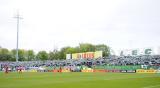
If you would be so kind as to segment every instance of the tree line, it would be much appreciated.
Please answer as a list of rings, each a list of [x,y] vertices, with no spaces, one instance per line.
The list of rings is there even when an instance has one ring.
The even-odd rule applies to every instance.
[[[43,60],[59,60],[64,59],[66,58],[66,54],[79,53],[84,52],[88,52],[103,51],[103,57],[106,57],[110,55],[110,50],[109,46],[105,45],[106,44],[101,44],[95,45],[88,43],[80,43],[79,46],[73,47],[67,46],[60,49],[61,50],[54,49],[48,53],[45,51],[40,51],[37,53],[36,54],[33,50],[29,50],[19,49],[18,51],[19,57],[19,61],[28,61]],[[0,47],[0,61],[16,61],[16,49],[9,50],[6,48],[4,48]]]

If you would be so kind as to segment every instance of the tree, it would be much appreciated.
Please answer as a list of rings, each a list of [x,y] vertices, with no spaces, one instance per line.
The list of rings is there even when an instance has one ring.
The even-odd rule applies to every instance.
[[[70,47],[66,49],[65,54],[68,54],[77,53],[76,50],[76,48]]]
[[[59,52],[57,50],[56,52],[52,51],[54,52],[49,52],[49,59],[52,60],[56,60],[60,59],[59,54]]]
[[[4,48],[0,48],[0,61],[9,61],[11,57],[11,54],[10,54],[8,49]]]
[[[68,47],[65,47],[61,48],[60,52],[59,53],[59,59],[65,59],[66,57],[66,50],[71,47],[66,46]]]
[[[18,52],[19,57],[19,61],[26,61],[27,59],[27,54],[25,50],[23,49],[19,49]]]
[[[87,43],[80,43],[79,46],[75,47],[68,47],[70,46],[64,47],[62,48],[59,53],[59,58],[61,59],[65,59],[66,58],[66,54],[78,53],[85,52],[92,52],[99,51],[103,51],[103,57],[106,57],[110,55],[110,48],[106,45],[103,44],[95,45]]]
[[[79,43],[80,51],[81,52],[94,52],[95,50],[95,45],[94,45],[87,43],[81,43],[80,45]]]
[[[98,51],[103,51],[103,57],[106,57],[110,55],[110,49],[107,45],[101,44],[95,46],[97,52]]]
[[[27,60],[30,61],[35,59],[35,54],[33,50],[28,50],[27,53]]]
[[[37,59],[44,60],[48,60],[48,55],[46,51],[39,51],[37,55]]]
[[[26,61],[27,59],[27,54],[26,50],[22,49],[19,49],[18,52],[18,61]],[[12,59],[11,57],[12,61],[14,60],[15,62],[16,58],[16,49],[12,49],[11,51]]]
[[[49,51],[49,55],[46,51],[39,51],[37,55],[36,56],[33,50],[29,50],[19,49],[18,51],[19,57],[19,61],[30,61],[36,59],[42,60],[46,60],[50,59],[51,60],[64,59],[66,58],[66,54],[80,53],[84,52],[88,52],[103,51],[103,57],[106,57],[110,55],[110,51],[111,51],[109,47],[108,46],[103,44],[95,45],[88,43],[80,43],[79,46],[73,47],[68,46],[61,48],[61,50],[60,51],[56,50],[56,49],[50,52]],[[16,61],[16,50],[14,49],[13,48],[10,52],[8,49],[0,47],[0,61]]]
[[[79,49],[80,48],[74,47],[76,48],[72,47],[66,46],[68,47],[64,47],[60,50],[59,55],[60,60],[61,59],[65,59],[66,58],[66,54],[78,53]]]
[[[5,48],[1,48],[0,50],[0,54],[8,54],[9,52],[9,50]]]
[[[16,61],[16,50],[14,49],[12,49],[10,53],[11,53],[11,61]]]

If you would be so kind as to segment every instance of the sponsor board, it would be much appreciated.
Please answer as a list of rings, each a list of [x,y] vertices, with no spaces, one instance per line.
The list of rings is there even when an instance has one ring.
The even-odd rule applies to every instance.
[[[71,54],[66,54],[66,59],[71,59],[71,57],[72,59]]]
[[[99,58],[103,57],[102,54],[104,52],[100,51],[95,51],[94,54],[94,58]]]
[[[81,70],[81,72],[93,72],[92,68],[91,70]]]
[[[25,70],[22,72],[37,72],[37,70],[33,70],[35,69],[31,70]]]
[[[148,47],[144,48],[139,48],[135,49],[137,48],[133,49],[129,49],[119,50],[116,54],[116,55],[121,56],[131,56],[144,55],[160,55],[160,47]]]
[[[121,71],[119,70],[106,70],[106,72],[108,72],[119,73]]]
[[[66,54],[66,59],[87,59],[100,58],[102,57],[102,51],[96,51],[94,52],[88,52],[80,53]]]
[[[93,70],[93,72],[107,72],[107,70],[102,69],[100,70]]]
[[[157,73],[160,73],[160,70],[157,70]]]
[[[70,72],[70,70],[62,70],[62,72]]]
[[[122,70],[119,72],[124,73],[136,73],[136,70]]]
[[[136,73],[157,73],[157,70],[149,70],[140,69],[136,70]]]
[[[127,70],[127,73],[136,73],[136,70]]]
[[[59,72],[59,70],[53,70],[53,72]]]
[[[122,70],[119,72],[123,73],[127,73],[127,70]]]

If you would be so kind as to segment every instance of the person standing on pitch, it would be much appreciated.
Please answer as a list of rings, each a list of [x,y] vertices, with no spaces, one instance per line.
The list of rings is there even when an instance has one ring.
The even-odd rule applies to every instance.
[[[6,64],[4,68],[5,68],[5,74],[8,74],[8,66]]]
[[[60,65],[59,72],[62,73],[62,67]]]
[[[19,72],[21,75],[22,71],[22,66],[19,66]]]

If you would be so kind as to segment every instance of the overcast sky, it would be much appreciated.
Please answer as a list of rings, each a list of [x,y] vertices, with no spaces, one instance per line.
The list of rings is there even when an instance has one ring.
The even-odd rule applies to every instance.
[[[11,49],[16,48],[16,19],[12,18],[16,15],[18,9],[20,14],[23,18],[20,22],[19,43],[19,47],[25,49],[32,49],[36,51],[43,50],[51,51],[55,47],[60,48],[64,46],[78,46],[79,42],[80,43],[105,44],[110,46],[112,49],[116,50],[121,49],[136,48],[151,47],[160,46],[160,0],[0,0],[0,46],[6,48]]]

